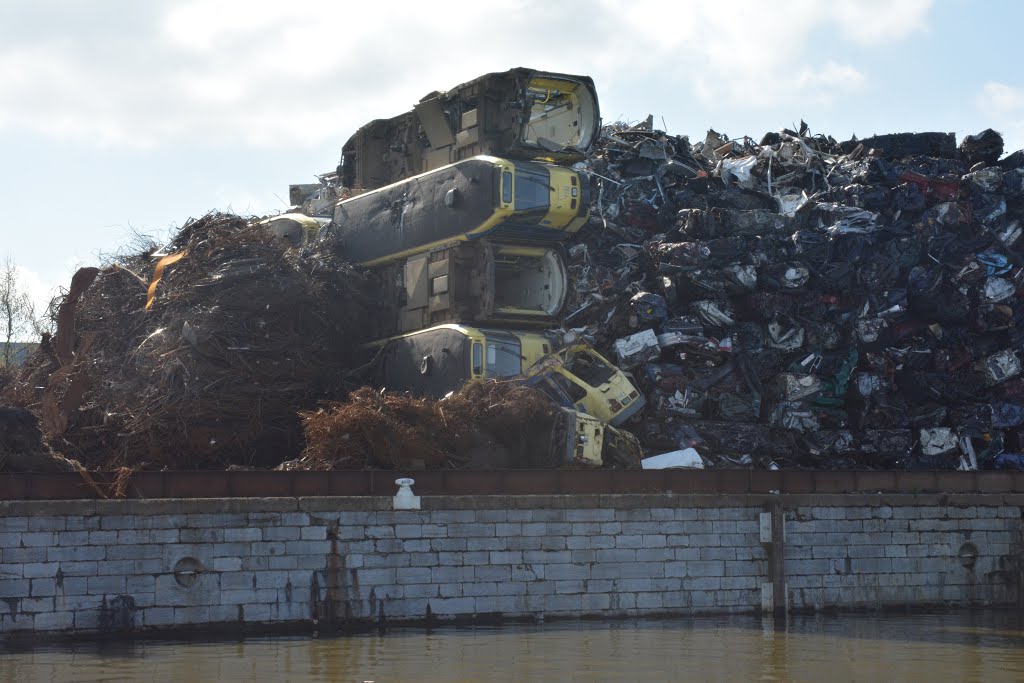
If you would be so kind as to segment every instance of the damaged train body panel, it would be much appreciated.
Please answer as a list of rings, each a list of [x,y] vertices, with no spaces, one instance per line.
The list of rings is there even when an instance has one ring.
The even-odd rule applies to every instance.
[[[641,410],[646,401],[623,373],[587,345],[580,343],[561,347],[556,336],[533,331],[479,328],[455,324],[443,324],[383,341],[372,365],[372,384],[385,388],[439,399],[472,381],[516,378],[539,390],[558,405],[591,415],[615,426],[622,425]]]
[[[589,217],[589,180],[585,174],[557,166],[479,156],[338,202],[334,207],[332,220],[323,235],[339,242],[347,258],[368,267],[399,260],[448,244],[487,237],[514,242],[547,242],[563,240],[583,226]]]
[[[562,315],[568,296],[568,275],[561,247],[515,245],[478,240],[436,249],[376,268],[374,272],[380,284],[381,300],[391,303],[396,310],[382,311],[374,337],[381,338],[411,332],[444,323],[467,322],[531,327],[551,325]]]
[[[477,155],[489,155],[564,163],[582,160],[600,132],[600,114],[596,90],[592,78],[517,68],[506,72],[488,74],[443,92],[431,92],[409,111],[393,118],[375,120],[363,126],[344,144],[338,173],[341,185],[351,188],[373,189]]]

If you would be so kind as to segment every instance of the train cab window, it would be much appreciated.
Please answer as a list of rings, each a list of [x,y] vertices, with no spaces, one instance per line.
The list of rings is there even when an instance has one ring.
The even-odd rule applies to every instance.
[[[515,202],[514,209],[516,220],[534,223],[541,221],[547,214],[550,209],[551,184],[549,171],[542,165],[530,162],[516,162],[516,173],[514,193]]]
[[[501,194],[502,192],[502,203],[507,204],[511,204],[513,200],[513,180],[512,173],[506,171],[502,173]]]
[[[484,370],[483,363],[483,345],[480,343],[473,343],[472,350],[472,374],[476,376],[482,375]]]
[[[573,382],[563,375],[554,372],[552,379],[565,394],[575,403],[580,401],[585,398],[587,394],[586,390]]]

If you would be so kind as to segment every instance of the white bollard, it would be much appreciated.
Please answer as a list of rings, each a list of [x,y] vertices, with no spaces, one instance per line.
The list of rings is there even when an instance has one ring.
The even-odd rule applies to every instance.
[[[421,510],[421,501],[420,497],[415,495],[410,487],[415,483],[413,479],[409,478],[398,478],[394,483],[400,487],[397,493],[393,498],[393,509],[398,510]]]

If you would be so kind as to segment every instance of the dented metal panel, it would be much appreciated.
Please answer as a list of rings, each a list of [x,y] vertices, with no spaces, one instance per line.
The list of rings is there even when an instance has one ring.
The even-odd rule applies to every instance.
[[[403,263],[382,265],[375,269],[382,292],[380,314],[375,319],[374,337],[381,338],[423,329],[437,324],[461,322],[509,326],[541,327],[554,325],[565,306],[568,294],[567,274],[561,249],[556,247],[493,244],[488,240],[478,240],[440,248],[410,258]]]
[[[512,243],[556,242],[564,240],[581,228],[589,219],[589,178],[585,173],[550,165],[478,156],[337,202],[332,219],[321,233],[322,238],[338,243],[347,258],[370,267],[398,260],[442,246],[488,237]]]
[[[339,182],[349,188],[372,189],[479,154],[487,154],[518,159],[535,159],[564,163],[582,160],[600,131],[600,110],[593,79],[585,76],[552,73],[519,67],[506,72],[488,74],[440,93],[431,93],[406,113],[387,119],[374,120],[360,128],[343,146]]]
[[[438,98],[431,98],[415,105],[414,110],[418,121],[433,148],[439,148],[455,144],[455,138],[446,120],[446,115]]]

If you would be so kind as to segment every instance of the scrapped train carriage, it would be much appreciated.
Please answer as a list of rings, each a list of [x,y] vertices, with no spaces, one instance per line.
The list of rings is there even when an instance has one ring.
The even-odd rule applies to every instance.
[[[265,221],[275,234],[293,244],[303,244],[317,238],[332,242],[342,257],[372,269],[380,284],[382,304],[372,334],[379,339],[444,323],[484,323],[505,326],[548,326],[557,324],[569,294],[563,247],[559,244],[584,225],[589,217],[589,179],[585,173],[549,164],[478,156],[333,203],[318,199],[307,200],[299,210]]]
[[[557,335],[528,331],[479,328],[464,325],[446,324],[392,338],[380,343],[372,368],[371,383],[393,391],[408,391],[415,395],[440,398],[470,382],[494,379],[520,379],[545,394],[559,405],[588,414],[618,427],[639,413],[646,401],[623,373],[587,345],[579,343],[562,347]]]
[[[373,336],[380,339],[445,323],[457,322],[522,327],[549,326],[559,318],[566,304],[568,292],[568,278],[560,245],[546,246],[513,245],[478,240],[437,248],[402,261],[379,266],[372,271],[379,284],[381,310],[373,322]]]
[[[333,208],[332,221],[322,234],[325,238],[337,241],[347,259],[369,267],[400,260],[448,244],[484,238],[520,243],[563,241],[583,226],[589,218],[589,180],[585,173],[551,165],[479,156],[338,202]]]
[[[517,68],[506,72],[488,74],[443,92],[431,92],[409,111],[393,118],[375,120],[363,126],[344,144],[338,173],[341,185],[350,188],[373,189],[477,155],[491,155],[517,159],[532,159],[564,164],[583,159],[600,132],[600,115],[596,89],[590,77],[544,72],[526,68]]]

